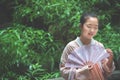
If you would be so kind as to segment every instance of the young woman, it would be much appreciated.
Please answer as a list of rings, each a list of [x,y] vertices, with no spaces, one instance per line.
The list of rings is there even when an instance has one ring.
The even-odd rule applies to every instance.
[[[96,45],[102,47],[104,47],[103,44],[93,39],[93,37],[97,34],[99,26],[99,22],[97,16],[95,14],[91,13],[86,13],[82,15],[80,21],[80,25],[81,33],[79,37],[78,37],[74,40],[68,43],[64,49],[63,53],[62,53],[60,65],[60,70],[62,77],[66,80],[106,80],[106,79],[111,73],[115,68],[113,61],[113,54],[111,50],[110,49],[106,49],[107,53],[108,55],[109,53],[109,56],[96,63],[90,62],[92,61],[87,61],[86,64],[82,65],[82,67],[77,67],[79,68],[73,67],[69,67],[65,66],[68,60],[68,56],[73,53],[76,49],[80,49],[82,46],[87,45],[85,46],[90,45],[88,46]],[[81,54],[83,55],[82,52]],[[76,57],[77,59],[77,56]],[[72,62],[71,63],[72,65]]]

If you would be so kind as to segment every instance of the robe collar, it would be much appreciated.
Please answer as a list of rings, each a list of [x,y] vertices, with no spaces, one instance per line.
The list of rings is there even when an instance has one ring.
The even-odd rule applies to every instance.
[[[79,46],[83,46],[84,45],[80,39],[80,37],[77,37],[75,40]],[[90,43],[90,44],[87,45],[94,45],[95,43],[95,39],[94,41],[93,37]]]

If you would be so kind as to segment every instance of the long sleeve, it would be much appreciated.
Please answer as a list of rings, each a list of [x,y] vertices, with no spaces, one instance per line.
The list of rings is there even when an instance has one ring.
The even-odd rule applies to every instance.
[[[72,51],[77,47],[76,44],[70,43],[67,45],[66,46],[64,49],[61,57],[60,70],[62,77],[66,80],[75,80],[73,79],[78,80],[76,79],[83,80],[87,80],[89,79],[85,79],[89,76],[89,71],[87,66],[81,67],[83,68],[75,68],[65,67],[65,64],[67,60],[69,53],[70,55]],[[79,69],[79,73],[77,70]],[[71,45],[72,45],[72,46],[71,47]]]
[[[85,66],[81,68],[76,68],[78,69],[74,68],[68,68],[64,66],[61,66],[60,69],[62,76],[65,80],[75,80],[73,79],[78,80],[90,80],[88,79],[89,77],[89,73],[88,66]],[[79,71],[76,70],[80,69],[79,70]]]
[[[115,69],[115,67],[113,59],[114,56],[112,50],[110,49],[106,49],[108,54],[109,54],[109,57],[103,60],[102,65],[104,77],[106,78],[111,75],[111,74]]]
[[[102,64],[103,71],[104,73],[104,77],[107,77],[111,75],[111,74],[115,69],[114,61],[111,65],[113,66],[111,67],[110,68],[107,64],[108,62],[108,58],[107,60],[106,58]]]
[[[74,75],[76,70],[75,69],[71,69],[67,67],[65,67],[65,64],[67,60],[68,56],[71,52],[73,49],[69,47],[71,46],[67,45],[66,46],[63,51],[61,58],[60,65],[60,70],[62,77],[66,80],[68,80],[69,76],[69,75],[72,71],[74,74],[72,75]]]

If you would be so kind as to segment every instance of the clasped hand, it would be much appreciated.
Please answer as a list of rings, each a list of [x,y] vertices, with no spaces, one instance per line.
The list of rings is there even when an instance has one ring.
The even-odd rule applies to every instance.
[[[90,62],[86,62],[84,67],[83,67],[79,69],[77,69],[77,72],[87,71],[92,70],[92,69],[94,65],[94,63],[89,61]]]

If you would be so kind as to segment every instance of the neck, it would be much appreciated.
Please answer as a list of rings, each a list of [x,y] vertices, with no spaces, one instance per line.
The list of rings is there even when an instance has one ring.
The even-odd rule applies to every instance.
[[[91,40],[92,39],[85,39],[84,37],[80,36],[80,39],[83,44],[86,45],[90,44]]]

